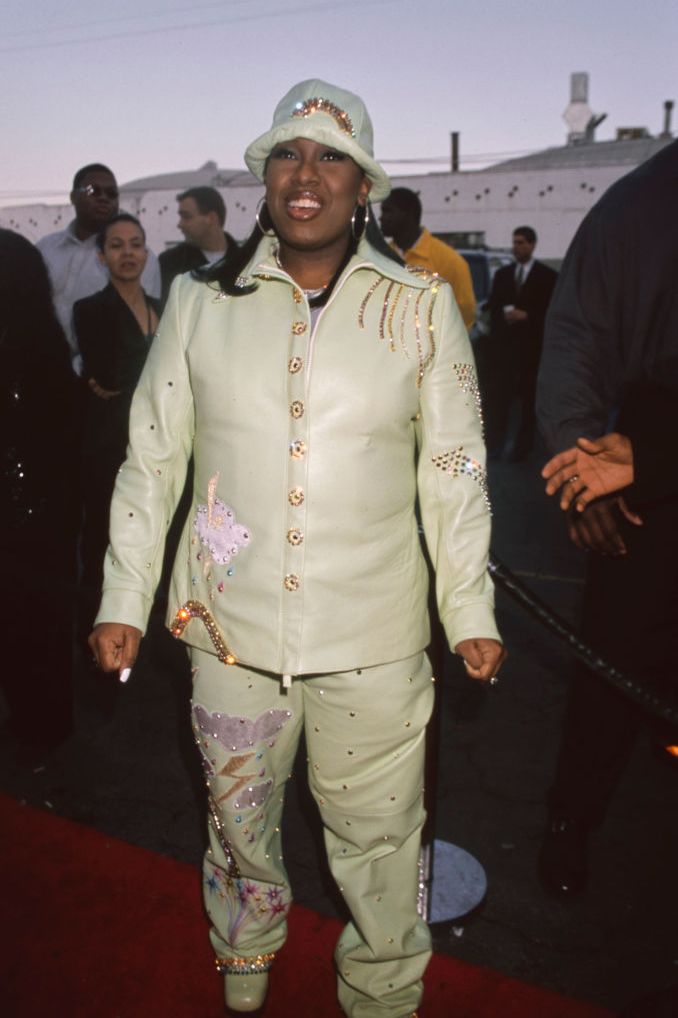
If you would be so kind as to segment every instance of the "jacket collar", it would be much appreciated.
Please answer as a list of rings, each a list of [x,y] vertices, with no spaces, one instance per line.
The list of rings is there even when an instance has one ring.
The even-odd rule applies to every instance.
[[[413,289],[428,289],[432,277],[430,273],[421,274],[413,273],[377,250],[361,237],[356,252],[349,261],[337,285],[341,285],[349,275],[357,271],[367,270],[376,272],[382,276],[396,283],[400,283]],[[264,236],[260,242],[252,258],[242,273],[243,285],[247,285],[254,279],[275,278],[289,280],[289,276],[277,264],[275,255],[278,245],[277,237]]]

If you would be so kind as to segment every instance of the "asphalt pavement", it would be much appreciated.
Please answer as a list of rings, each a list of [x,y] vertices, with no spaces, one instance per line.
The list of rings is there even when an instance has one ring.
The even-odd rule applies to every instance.
[[[539,883],[535,865],[546,816],[545,798],[552,775],[569,675],[570,651],[500,589],[497,596],[499,624],[511,655],[495,688],[480,688],[464,676],[458,662],[449,655],[439,685],[441,738],[435,790],[435,839],[464,848],[483,866],[487,881],[486,897],[471,914],[434,926],[435,948],[458,958],[619,1011],[643,995],[678,984],[676,864],[678,857],[678,765],[656,749],[649,737],[641,739],[604,822],[592,841],[590,886],[581,898],[565,902],[549,896]],[[76,733],[46,760],[29,760],[5,733],[0,739],[0,788],[29,804],[90,825],[129,842],[199,865],[204,843],[202,778],[188,722],[189,673],[183,649],[165,630],[155,615],[137,667],[126,686],[92,671],[86,655],[79,656],[76,674]],[[538,473],[543,456],[537,451],[527,462],[490,464],[490,488],[494,509],[493,553],[561,616],[576,624],[585,558],[568,543],[558,509],[544,497]],[[288,793],[284,823],[285,855],[296,900],[323,913],[342,915],[342,906],[326,868],[315,806],[305,790],[303,746]]]

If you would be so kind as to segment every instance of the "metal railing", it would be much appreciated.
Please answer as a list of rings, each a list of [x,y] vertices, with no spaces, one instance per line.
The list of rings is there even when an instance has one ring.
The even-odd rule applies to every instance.
[[[496,584],[569,647],[574,656],[610,685],[643,708],[662,720],[673,724],[678,723],[678,703],[671,703],[636,679],[624,674],[604,660],[597,652],[580,639],[571,627],[530,590],[495,556],[491,554],[488,569]]]

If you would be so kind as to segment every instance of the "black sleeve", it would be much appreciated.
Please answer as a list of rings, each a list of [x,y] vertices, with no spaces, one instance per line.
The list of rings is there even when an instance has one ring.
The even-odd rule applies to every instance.
[[[172,253],[171,249],[161,253],[158,258],[161,276],[161,289],[160,306],[164,309],[169,294],[169,290],[174,277],[177,273],[171,255]]]
[[[558,277],[556,272],[543,264],[539,264],[537,268],[539,275],[539,285],[536,290],[535,298],[527,309],[531,327],[539,336],[543,336],[546,316]]]
[[[86,298],[75,303],[73,307],[73,324],[83,362],[83,378],[87,380],[93,378],[105,388],[111,387],[106,383],[106,378],[109,373],[109,360],[111,351],[107,347],[107,340],[108,330],[105,326],[99,304],[90,298]]]
[[[634,462],[634,482],[625,492],[630,504],[641,507],[643,503],[654,502],[669,497],[678,497],[678,472],[675,467],[675,455],[671,456],[670,461],[666,450],[659,449],[651,443],[644,441],[632,442]]]
[[[624,492],[630,504],[640,507],[646,503],[678,497],[678,472],[675,455],[675,438],[678,421],[678,392],[670,385],[659,384],[653,381],[641,380],[630,389],[625,398],[618,429],[623,434],[628,436],[632,444],[634,467],[634,483]],[[671,375],[671,362],[667,362],[668,366],[667,376]]]
[[[598,438],[609,429],[609,416],[615,404],[615,385],[620,373],[612,355],[614,339],[618,332],[616,292],[622,281],[620,260],[623,256],[618,247],[610,241],[599,217],[589,213],[570,246],[557,281],[546,318],[544,340],[537,390],[537,414],[541,430],[552,453],[574,446],[578,437]]]
[[[503,312],[503,308],[507,301],[507,268],[512,271],[510,266],[497,270],[493,278],[492,285],[488,301],[488,306],[490,314],[490,332],[496,334],[504,329]]]

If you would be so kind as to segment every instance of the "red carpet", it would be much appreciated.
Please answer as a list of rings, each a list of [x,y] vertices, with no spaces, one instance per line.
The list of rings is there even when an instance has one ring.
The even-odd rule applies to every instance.
[[[221,981],[215,974],[201,906],[198,870],[0,796],[0,859],[3,874],[2,919],[5,940],[0,963],[0,1009],[7,1018],[224,1018]],[[610,1011],[573,1000],[437,954],[428,968],[422,1018],[609,1018]],[[341,1018],[336,1002],[331,953],[341,925],[297,905],[290,914],[289,939],[273,970],[266,1018]]]

